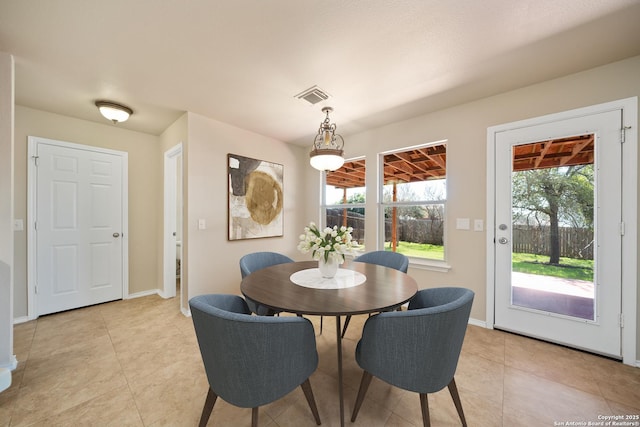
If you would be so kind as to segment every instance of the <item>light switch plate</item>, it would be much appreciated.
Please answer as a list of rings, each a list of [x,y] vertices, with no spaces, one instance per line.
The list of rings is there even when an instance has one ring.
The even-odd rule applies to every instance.
[[[456,221],[456,228],[462,230],[469,230],[470,228],[470,219],[468,218],[457,218]]]
[[[483,231],[483,220],[481,219],[475,219],[474,222],[474,231],[480,232]]]
[[[15,219],[14,222],[14,231],[23,231],[24,229],[24,224],[22,219]]]
[[[201,230],[207,229],[206,228],[206,220],[204,219],[199,219],[198,222],[198,229]]]

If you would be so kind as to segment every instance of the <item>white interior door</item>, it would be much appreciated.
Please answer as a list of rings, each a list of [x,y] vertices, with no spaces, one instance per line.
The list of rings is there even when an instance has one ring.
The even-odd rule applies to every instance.
[[[36,236],[35,273],[36,313],[41,315],[123,298],[124,209],[123,186],[124,167],[126,162],[121,155],[74,144],[64,144],[39,138],[35,142],[36,177],[35,194],[35,222]]]
[[[495,307],[494,319],[495,327],[616,357],[621,355],[622,242],[622,152],[621,133],[622,111],[618,109],[502,131],[495,134]],[[517,222],[513,204],[514,178],[514,154],[516,147],[537,142],[573,137],[577,135],[590,135],[594,136],[593,177],[593,279],[591,284],[592,294],[580,296],[587,305],[591,304],[591,314],[584,315],[552,307],[565,305],[570,297],[554,290],[545,297],[552,295],[548,305],[523,302],[520,298],[520,285],[530,289],[532,295],[542,287],[550,285],[553,278],[531,275],[527,284],[517,283],[523,278],[513,271],[513,250],[514,228]],[[589,282],[583,281],[584,288],[589,289]],[[571,203],[568,199],[559,203]]]

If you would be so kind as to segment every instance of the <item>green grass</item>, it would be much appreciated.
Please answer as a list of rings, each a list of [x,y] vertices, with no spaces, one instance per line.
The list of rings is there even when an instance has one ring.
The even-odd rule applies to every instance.
[[[569,279],[573,279],[591,281],[593,280],[593,260],[584,260],[568,258],[560,258],[560,266],[548,264],[549,260],[549,256],[519,253],[514,253],[512,257],[512,267],[513,271],[540,275],[551,276]]]
[[[541,275],[580,280],[593,281],[593,260],[584,260],[568,258],[560,258],[560,266],[548,264],[549,260],[549,256],[519,253],[514,253],[512,257],[512,271]],[[438,260],[444,260],[444,250],[443,246],[427,244],[410,243],[400,241],[396,251],[410,257],[414,257]],[[385,250],[391,250],[391,243],[385,242]]]
[[[444,260],[444,247],[436,245],[405,242],[400,241],[395,251],[410,257],[415,257],[439,260]],[[391,244],[385,241],[385,250],[391,250]]]

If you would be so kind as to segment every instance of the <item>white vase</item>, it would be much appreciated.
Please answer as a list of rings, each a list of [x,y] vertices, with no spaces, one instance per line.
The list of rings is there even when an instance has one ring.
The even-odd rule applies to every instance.
[[[318,262],[318,267],[321,274],[323,278],[332,278],[336,275],[339,265],[339,261],[330,255],[326,263],[323,256]]]

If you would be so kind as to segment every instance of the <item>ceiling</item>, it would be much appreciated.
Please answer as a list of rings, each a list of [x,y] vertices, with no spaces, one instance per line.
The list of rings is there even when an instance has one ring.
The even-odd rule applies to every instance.
[[[330,116],[343,136],[608,63],[640,54],[640,0],[368,0],[134,0],[0,0],[0,50],[15,55],[16,104],[111,125],[99,115],[93,101],[104,99],[126,104],[134,110],[134,115],[119,127],[159,135],[186,110],[282,141],[308,146],[324,116],[320,109],[327,104],[336,110]],[[315,84],[331,97],[315,105],[294,96]]]

